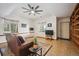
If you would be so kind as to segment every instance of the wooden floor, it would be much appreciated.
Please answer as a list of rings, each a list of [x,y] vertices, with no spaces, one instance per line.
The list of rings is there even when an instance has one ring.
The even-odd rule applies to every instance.
[[[78,46],[75,45],[72,41],[68,40],[62,40],[58,39],[60,40],[54,40],[50,41],[52,40],[47,40],[47,42],[50,42],[48,43],[54,46],[50,49],[50,51],[45,55],[50,56],[79,56],[79,50]]]
[[[72,41],[68,40],[59,40],[61,39],[55,40],[48,40],[40,38],[38,38],[39,40],[40,41],[50,44],[53,46],[48,52],[46,55],[47,56],[79,56],[79,49]],[[0,47],[4,45],[4,44],[1,45],[0,43]]]

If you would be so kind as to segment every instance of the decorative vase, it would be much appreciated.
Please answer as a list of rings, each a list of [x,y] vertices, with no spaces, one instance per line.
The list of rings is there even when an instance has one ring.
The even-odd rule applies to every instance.
[[[33,48],[35,49],[39,48],[38,47],[37,43],[36,46],[34,43]]]

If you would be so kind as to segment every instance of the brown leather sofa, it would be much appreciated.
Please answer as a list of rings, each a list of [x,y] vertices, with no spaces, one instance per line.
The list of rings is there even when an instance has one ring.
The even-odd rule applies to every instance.
[[[22,37],[15,36],[17,35],[10,34],[6,34],[6,38],[7,40],[8,46],[12,52],[13,52],[15,56],[29,56],[32,52],[29,51],[29,48],[33,46],[33,42],[27,43],[29,44],[25,44],[24,45],[25,41],[24,42]]]

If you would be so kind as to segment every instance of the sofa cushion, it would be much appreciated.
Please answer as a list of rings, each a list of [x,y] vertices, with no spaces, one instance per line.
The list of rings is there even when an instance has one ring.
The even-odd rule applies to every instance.
[[[21,44],[23,44],[25,42],[22,36],[18,36],[19,41],[20,39]]]

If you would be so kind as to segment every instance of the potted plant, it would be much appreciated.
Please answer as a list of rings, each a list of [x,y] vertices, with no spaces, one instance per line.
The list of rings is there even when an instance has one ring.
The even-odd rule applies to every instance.
[[[35,36],[34,41],[34,45],[33,46],[35,49],[38,48],[37,39]]]

